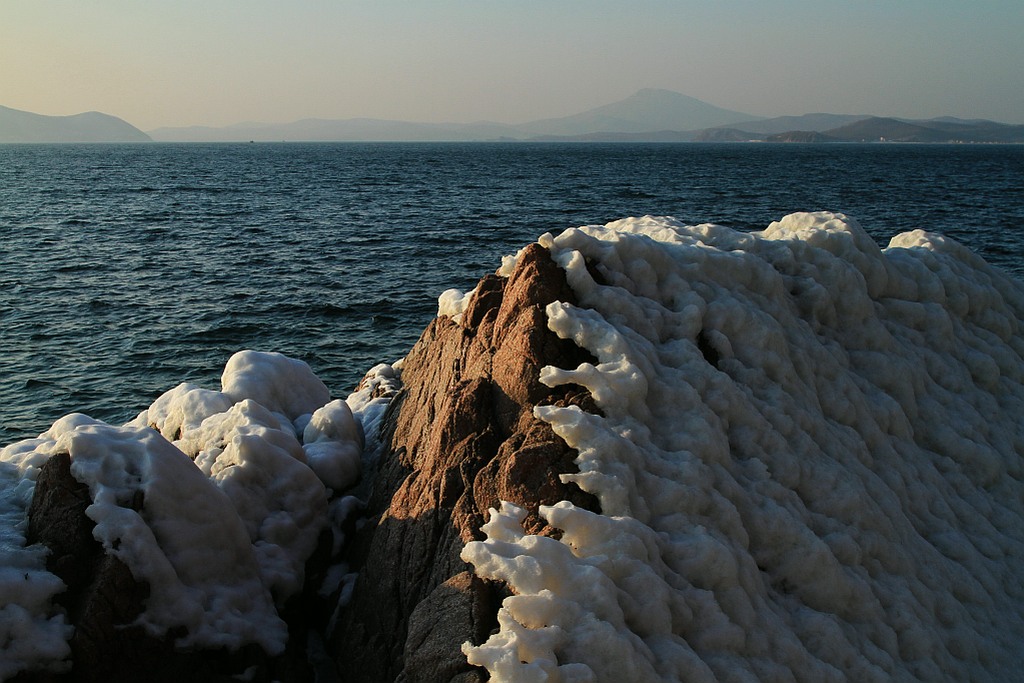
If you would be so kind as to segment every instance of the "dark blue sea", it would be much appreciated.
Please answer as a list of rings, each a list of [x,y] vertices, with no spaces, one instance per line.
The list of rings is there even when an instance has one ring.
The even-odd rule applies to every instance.
[[[133,417],[161,393],[184,381],[216,389],[224,362],[239,349],[275,350],[307,361],[338,397],[346,395],[371,365],[403,357],[436,311],[436,295],[448,287],[469,288],[508,255],[545,232],[643,214],[671,215],[690,223],[712,222],[755,231],[792,211],[828,209],[851,214],[884,246],[895,233],[918,227],[950,235],[1006,270],[1024,277],[1024,146],[680,144],[281,144],[0,145],[0,445],[38,434],[60,416],[76,410],[117,424]]]

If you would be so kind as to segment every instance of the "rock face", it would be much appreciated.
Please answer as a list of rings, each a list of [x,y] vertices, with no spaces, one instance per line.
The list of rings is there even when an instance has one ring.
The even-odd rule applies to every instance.
[[[553,300],[575,301],[561,270],[541,246],[526,247],[509,279],[490,274],[482,279],[459,321],[444,316],[433,320],[403,363],[403,392],[393,401],[386,429],[389,451],[381,458],[369,504],[370,521],[353,543],[352,562],[359,575],[350,604],[341,615],[329,643],[344,681],[484,681],[483,672],[469,666],[461,652],[462,642],[482,643],[496,625],[496,611],[507,588],[475,578],[459,555],[466,542],[481,539],[488,509],[505,499],[530,511],[525,527],[532,533],[556,535],[537,514],[538,506],[564,500],[597,511],[597,499],[560,480],[558,474],[575,471],[575,454],[531,411],[536,404],[577,404],[586,410],[597,411],[587,391],[573,385],[551,389],[538,383],[539,370],[546,365],[573,368],[590,356],[548,330],[544,307]]]

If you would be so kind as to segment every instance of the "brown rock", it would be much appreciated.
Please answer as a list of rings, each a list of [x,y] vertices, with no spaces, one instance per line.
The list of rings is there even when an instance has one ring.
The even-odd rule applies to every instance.
[[[353,543],[353,562],[360,573],[353,596],[330,640],[344,681],[483,681],[483,672],[469,666],[460,650],[463,641],[482,642],[496,625],[496,611],[508,589],[476,578],[459,556],[466,542],[480,538],[488,509],[507,499],[530,511],[525,523],[532,533],[556,534],[537,513],[539,505],[565,500],[595,511],[598,501],[572,484],[561,483],[559,474],[575,471],[575,452],[532,414],[534,405],[574,403],[596,413],[590,394],[580,387],[547,388],[537,380],[544,365],[573,368],[591,357],[571,342],[560,339],[547,328],[546,305],[555,300],[575,302],[562,271],[536,243],[526,249],[508,280],[491,274],[482,279],[458,324],[448,317],[433,320],[405,360],[402,369],[403,391],[392,403],[386,427],[390,450],[381,458],[369,505],[371,521]]]

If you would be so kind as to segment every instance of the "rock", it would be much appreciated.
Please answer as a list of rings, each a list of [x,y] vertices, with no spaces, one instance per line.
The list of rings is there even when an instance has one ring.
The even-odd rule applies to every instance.
[[[463,642],[481,643],[496,626],[496,613],[506,588],[474,577],[459,555],[466,542],[481,539],[488,509],[505,499],[530,511],[525,526],[531,533],[558,534],[537,514],[538,506],[564,500],[597,511],[597,499],[558,479],[561,473],[575,472],[575,452],[532,414],[538,404],[575,404],[597,413],[588,392],[572,385],[550,389],[537,381],[544,365],[573,368],[593,357],[548,330],[544,307],[552,301],[575,302],[563,272],[537,243],[524,250],[510,278],[488,275],[481,280],[458,323],[446,316],[433,320],[402,364],[403,392],[391,403],[384,430],[389,449],[380,460],[368,507],[369,520],[352,544],[350,561],[359,574],[350,603],[341,613],[329,642],[344,681],[481,681],[486,677],[467,663],[460,649]]]
[[[414,608],[410,616],[404,652],[404,667],[398,679],[404,683],[424,683],[441,680],[448,681],[464,675],[464,680],[484,680],[477,671],[467,671],[467,665],[459,647],[465,638],[466,624],[474,631],[473,640],[486,639],[496,608],[483,581],[467,570],[455,576],[438,586]]]
[[[239,649],[185,650],[174,645],[181,633],[172,632],[157,637],[133,621],[142,613],[150,590],[146,584],[136,580],[126,565],[109,553],[91,536],[94,524],[84,511],[92,503],[88,487],[75,479],[71,472],[71,457],[66,453],[57,453],[41,467],[29,512],[27,543],[44,543],[50,550],[46,568],[64,581],[68,589],[57,598],[75,629],[70,642],[72,669],[66,674],[21,674],[14,680],[23,682],[66,681],[82,682],[135,681],[232,681],[244,674],[249,681],[303,681],[311,679],[303,645],[311,621],[308,607],[315,593],[313,589],[293,598],[286,607],[284,616],[293,626],[287,652],[272,659],[260,648],[252,644]],[[306,567],[312,577],[323,574],[330,546],[328,533]],[[131,503],[132,510],[143,511],[145,500],[140,490]]]

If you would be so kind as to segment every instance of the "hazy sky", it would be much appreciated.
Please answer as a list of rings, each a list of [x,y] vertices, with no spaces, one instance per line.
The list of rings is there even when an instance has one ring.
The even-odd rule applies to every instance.
[[[246,121],[284,122],[307,117],[332,118],[368,117],[428,121],[492,120],[511,123],[571,114],[623,98],[644,87],[672,89],[722,107],[765,116],[825,111],[925,118],[946,115],[1024,123],[1024,0],[390,0],[0,0],[0,105],[58,116],[94,110],[116,115],[145,130],[176,125],[225,125]]]

